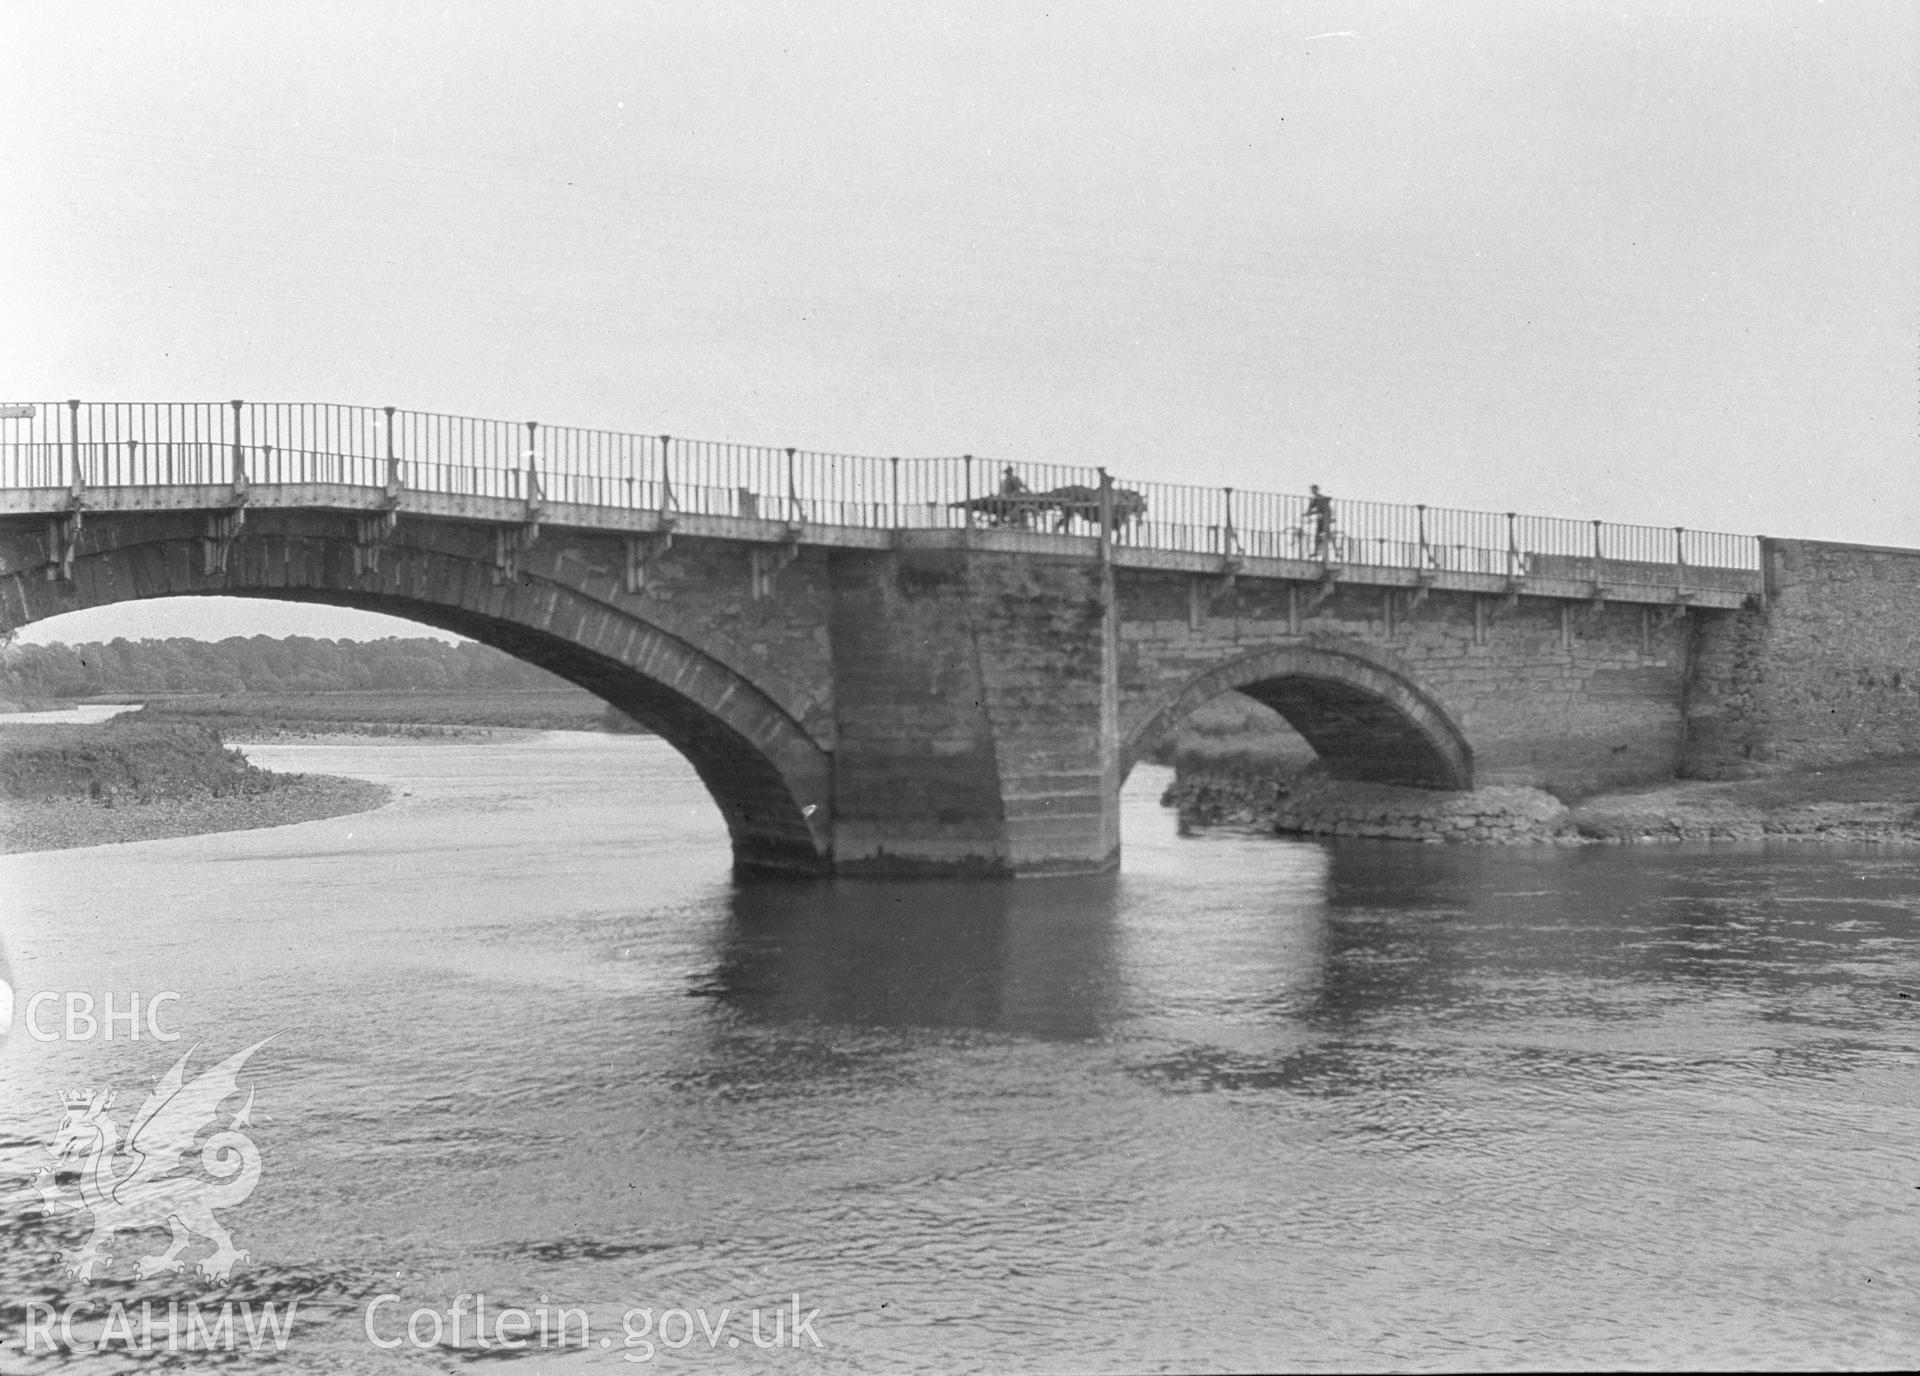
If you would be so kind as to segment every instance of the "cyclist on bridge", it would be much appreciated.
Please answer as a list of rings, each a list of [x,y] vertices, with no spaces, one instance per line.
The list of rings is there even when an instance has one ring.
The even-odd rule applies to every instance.
[[[1314,557],[1323,558],[1330,552],[1334,519],[1331,499],[1329,495],[1322,493],[1317,485],[1310,485],[1311,496],[1305,514],[1313,523]]]

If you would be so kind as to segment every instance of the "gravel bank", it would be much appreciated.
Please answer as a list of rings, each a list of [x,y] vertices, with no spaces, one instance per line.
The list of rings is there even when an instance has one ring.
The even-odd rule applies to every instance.
[[[82,799],[11,799],[0,803],[0,853],[63,849],[278,826],[372,810],[388,802],[393,792],[387,785],[332,776],[302,774],[263,792],[152,800],[107,805]]]
[[[1744,798],[1724,785],[1685,784],[1641,794],[1604,796],[1573,808],[1573,822],[1582,840],[1617,843],[1777,840],[1897,844],[1920,843],[1920,776],[1916,776],[1915,796],[1908,800],[1804,800],[1769,803]]]

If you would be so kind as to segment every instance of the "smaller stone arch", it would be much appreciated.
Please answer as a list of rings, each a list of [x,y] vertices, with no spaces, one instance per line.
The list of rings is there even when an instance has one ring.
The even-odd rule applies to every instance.
[[[1334,778],[1461,791],[1473,787],[1473,753],[1464,733],[1436,698],[1404,672],[1358,647],[1294,644],[1255,651],[1222,665],[1193,680],[1130,734],[1123,758],[1127,769],[1162,741],[1199,705],[1228,691],[1239,691],[1275,710],[1314,748]]]

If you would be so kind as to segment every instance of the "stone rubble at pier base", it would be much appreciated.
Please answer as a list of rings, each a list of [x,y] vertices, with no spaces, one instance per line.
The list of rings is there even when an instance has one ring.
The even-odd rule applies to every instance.
[[[1164,794],[1162,804],[1178,808],[1183,827],[1248,827],[1290,835],[1365,838],[1442,844],[1620,844],[1678,842],[1830,842],[1903,845],[1920,844],[1920,759],[1904,758],[1842,770],[1813,772],[1749,783],[1679,781],[1657,788],[1603,794],[1568,805],[1543,790],[1496,785],[1462,793],[1335,780],[1313,768],[1290,779],[1239,774],[1183,774]]]
[[[1448,792],[1320,778],[1307,778],[1277,800],[1270,815],[1274,830],[1290,834],[1345,836],[1436,843],[1531,844],[1579,841],[1567,805],[1544,791],[1527,787],[1493,786],[1462,792]]]

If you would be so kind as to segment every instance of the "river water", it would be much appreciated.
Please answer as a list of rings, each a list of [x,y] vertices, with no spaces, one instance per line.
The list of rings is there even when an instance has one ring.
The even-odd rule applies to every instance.
[[[250,1256],[221,1293],[186,1275],[133,1280],[132,1259],[165,1246],[165,1233],[122,1234],[111,1276],[83,1291],[52,1258],[85,1238],[79,1222],[0,1205],[0,1369],[27,1368],[25,1304],[91,1303],[74,1332],[83,1351],[111,1302],[299,1302],[282,1370],[416,1370],[433,1326],[443,1327],[434,1370],[479,1356],[468,1314],[453,1349],[454,1297],[484,1292],[495,1337],[500,1307],[585,1311],[588,1350],[529,1347],[520,1369],[698,1369],[1012,1371],[1595,1365],[1914,1365],[1920,1344],[1920,856],[1861,848],[1479,849],[1295,842],[1222,832],[1183,839],[1155,800],[1165,772],[1142,767],[1128,785],[1119,876],[1011,884],[732,883],[722,823],[688,768],[654,739],[555,733],[484,743],[341,740],[249,748],[263,766],[374,777],[404,791],[383,811],[280,829],[0,858],[6,971],[19,1002],[0,1060],[0,1195],[41,1164],[69,1086],[116,1086],[123,1130],[148,1087],[192,1044],[194,1071],[272,1034],[242,1073],[264,1174],[225,1220]],[[36,991],[180,995],[154,1018],[178,1043],[73,1038],[57,1004],[26,1033],[23,1004]]]

